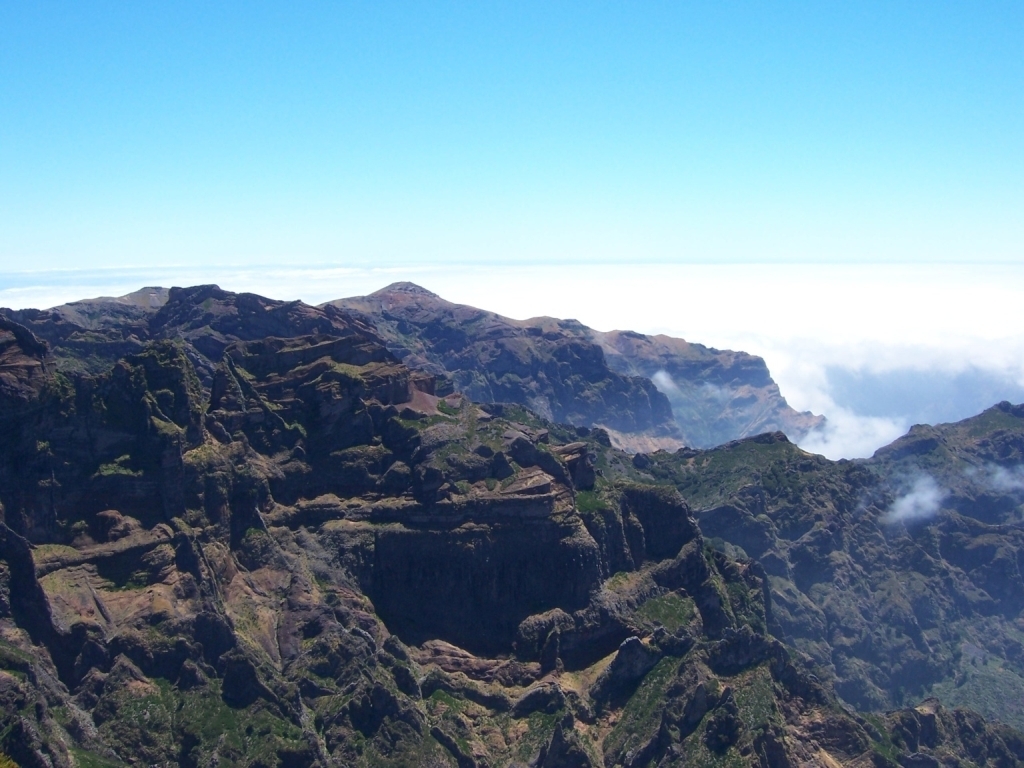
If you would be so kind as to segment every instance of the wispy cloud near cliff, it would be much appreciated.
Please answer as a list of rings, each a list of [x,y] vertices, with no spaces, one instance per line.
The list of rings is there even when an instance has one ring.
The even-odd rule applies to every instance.
[[[922,521],[933,517],[939,512],[942,503],[948,494],[930,475],[922,474],[910,481],[909,487],[902,494],[897,497],[880,520],[886,524],[908,523]]]
[[[652,376],[652,380],[656,387],[663,393],[669,396],[681,396],[681,391],[672,378],[665,370],[659,370]]]
[[[800,447],[813,453],[817,453],[833,459],[847,457],[868,457],[878,448],[891,442],[906,432],[907,426],[904,420],[860,415],[849,409],[833,404],[827,406],[809,409],[817,413],[827,414],[827,421],[823,426],[810,432],[799,441]]]
[[[970,478],[987,489],[1001,493],[1024,492],[1024,466],[1005,467],[990,463],[983,467],[974,469],[968,472]]]

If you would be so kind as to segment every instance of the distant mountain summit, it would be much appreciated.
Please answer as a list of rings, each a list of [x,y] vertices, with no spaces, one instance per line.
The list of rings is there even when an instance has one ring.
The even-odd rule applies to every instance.
[[[797,441],[824,421],[820,416],[795,411],[786,403],[762,358],[742,352],[718,350],[666,336],[648,336],[630,331],[598,332],[574,320],[542,317],[520,321],[469,306],[452,303],[413,283],[399,281],[367,296],[335,300],[328,304],[357,314],[385,339],[390,350],[407,365],[450,378],[456,388],[481,403],[507,401],[526,405],[548,419],[585,426],[601,426],[608,430],[616,446],[631,450],[713,446],[766,431],[782,431]]]

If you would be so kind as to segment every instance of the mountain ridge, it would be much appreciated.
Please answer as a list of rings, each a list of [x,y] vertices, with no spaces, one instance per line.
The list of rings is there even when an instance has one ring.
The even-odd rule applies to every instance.
[[[519,402],[554,420],[606,428],[617,445],[631,451],[682,447],[709,447],[758,432],[782,430],[797,439],[824,424],[824,418],[790,409],[761,358],[746,353],[717,349],[663,335],[648,336],[631,331],[596,332],[575,320],[546,317],[514,320],[489,311],[450,302],[414,283],[399,281],[367,296],[336,300],[319,305],[357,313],[360,322],[381,334],[391,351],[410,366],[450,380],[477,400]],[[184,331],[169,318],[168,302],[180,302],[181,293],[198,289],[148,287],[124,296],[80,300],[47,310],[4,310],[10,318],[24,323],[55,347],[57,362],[98,371],[118,356],[138,350],[144,340],[180,335]],[[300,306],[244,293],[265,307]],[[215,332],[202,341],[214,344]],[[221,291],[215,285],[202,290]],[[452,345],[462,345],[458,355]]]
[[[652,337],[630,331],[597,332],[574,320],[540,317],[520,321],[445,300],[413,283],[395,283],[364,297],[336,300],[327,304],[356,311],[388,339],[397,355],[414,367],[431,367],[432,372],[452,375],[475,399],[495,400],[495,390],[554,419],[609,427],[618,446],[631,449],[677,448],[684,444],[704,448],[757,432],[783,429],[798,439],[824,422],[821,418],[789,408],[760,358],[740,352],[722,351],[665,336]],[[671,419],[665,419],[664,404],[654,393],[646,393],[658,402],[650,417],[639,422],[632,430],[622,430],[606,412],[622,406],[598,407],[583,416],[558,408],[558,395],[539,381],[540,373],[523,364],[517,374],[527,380],[522,387],[504,387],[486,371],[494,344],[524,333],[533,339],[535,357],[545,357],[544,345],[569,340],[599,348],[601,358],[582,374],[593,379],[599,372],[610,382],[618,376],[651,380],[670,405]],[[456,358],[446,348],[457,338],[474,351]],[[573,398],[594,397],[587,388],[571,394]],[[465,330],[475,324],[483,325],[477,332]]]

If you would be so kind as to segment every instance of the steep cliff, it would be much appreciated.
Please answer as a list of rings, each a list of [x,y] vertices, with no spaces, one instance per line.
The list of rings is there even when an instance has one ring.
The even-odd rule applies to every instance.
[[[591,331],[590,335],[601,347],[611,368],[621,373],[651,378],[669,398],[674,418],[688,447],[709,448],[734,440],[768,432],[781,431],[796,441],[824,423],[824,418],[807,412],[798,412],[791,408],[781,394],[762,358],[743,352],[715,349],[664,335],[649,336],[629,331],[614,331],[606,333]]]

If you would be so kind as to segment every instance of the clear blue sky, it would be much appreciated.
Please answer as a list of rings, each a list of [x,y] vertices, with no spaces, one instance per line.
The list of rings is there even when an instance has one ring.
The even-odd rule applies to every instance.
[[[1024,261],[1024,2],[689,3],[68,3],[0,2],[0,271],[182,264],[383,263],[557,261]]]

